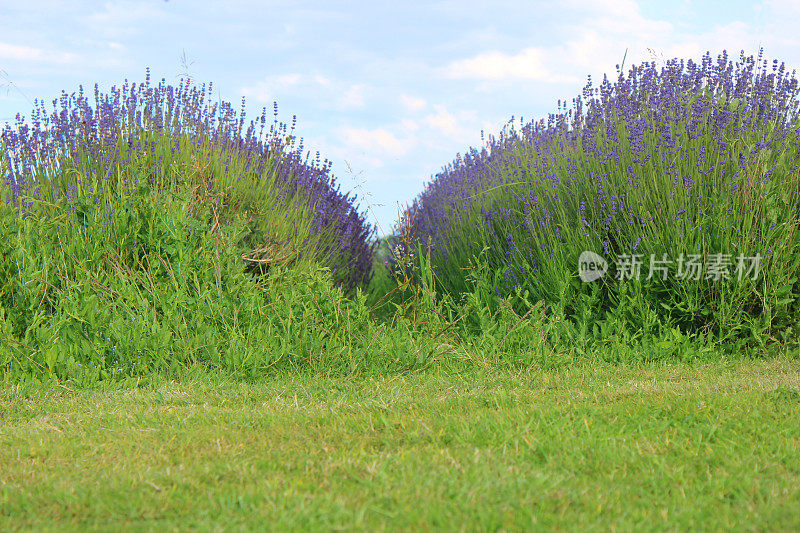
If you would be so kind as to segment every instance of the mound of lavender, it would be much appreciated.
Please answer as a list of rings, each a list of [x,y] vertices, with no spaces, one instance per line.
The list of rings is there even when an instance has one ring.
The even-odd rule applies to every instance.
[[[735,63],[724,51],[714,59],[707,53],[700,63],[673,59],[659,69],[653,62],[634,66],[625,75],[619,67],[616,83],[606,77],[598,88],[589,80],[581,95],[568,103],[559,101],[557,114],[515,128],[513,122],[496,138],[490,138],[482,150],[472,149],[437,174],[402,218],[402,232],[431,247],[432,261],[442,287],[453,294],[470,290],[468,265],[478,259],[487,263],[494,274],[493,287],[497,296],[548,301],[556,312],[602,326],[611,314],[642,329],[673,327],[730,339],[762,332],[766,339],[796,322],[800,252],[798,197],[800,187],[800,123],[798,119],[798,80],[782,63],[741,55]],[[588,251],[601,256],[610,264],[598,279],[582,279],[581,253]]]
[[[371,278],[372,258],[371,227],[356,207],[356,197],[342,192],[330,172],[330,162],[303,155],[303,143],[294,139],[294,120],[291,127],[277,121],[277,103],[272,121],[268,121],[266,108],[257,119],[246,122],[244,97],[238,113],[230,103],[212,99],[213,84],[195,86],[183,79],[176,88],[163,80],[151,86],[149,69],[144,83],[125,83],[121,88],[113,87],[104,95],[95,84],[93,106],[81,86],[77,94],[62,92],[49,111],[44,102],[36,102],[28,124],[20,114],[14,125],[5,124],[0,135],[0,166],[6,191],[2,195],[24,216],[36,200],[73,200],[82,193],[97,197],[98,209],[102,203],[113,204],[109,196],[128,194],[141,185],[158,187],[171,186],[191,172],[194,178],[229,186],[262,187],[286,206],[285,216],[298,216],[289,207],[301,202],[310,221],[284,220],[283,226],[296,233],[301,225],[306,231],[294,236],[306,247],[301,250],[331,268],[338,282],[350,289],[366,282]]]

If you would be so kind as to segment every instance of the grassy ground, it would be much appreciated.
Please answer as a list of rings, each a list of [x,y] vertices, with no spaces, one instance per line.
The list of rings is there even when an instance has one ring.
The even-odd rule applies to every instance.
[[[349,529],[519,530],[532,527],[566,529],[700,529],[787,530],[800,528],[797,506],[800,494],[800,359],[783,358],[758,361],[633,366],[597,364],[552,370],[452,372],[434,368],[416,374],[350,377],[288,376],[247,384],[197,379],[122,390],[75,392],[65,389],[0,388],[0,529],[162,529],[166,528],[312,530]]]

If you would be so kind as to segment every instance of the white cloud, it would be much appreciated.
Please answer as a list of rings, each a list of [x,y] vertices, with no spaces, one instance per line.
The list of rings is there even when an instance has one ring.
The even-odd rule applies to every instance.
[[[290,92],[292,96],[301,95],[312,100],[323,108],[327,107],[339,110],[347,110],[365,107],[365,97],[368,87],[363,84],[347,84],[319,75],[307,75],[295,73],[290,73],[267,77],[253,85],[241,88],[241,93],[246,97],[258,102],[271,102]]]
[[[425,108],[427,104],[425,100],[421,98],[418,98],[404,94],[401,97],[401,103],[410,111],[418,111]]]
[[[620,64],[626,52],[625,67],[654,59],[653,50],[658,60],[676,57],[699,60],[707,50],[715,55],[725,49],[734,59],[743,48],[748,54],[757,52],[759,46],[764,45],[769,56],[800,43],[791,33],[758,31],[750,21],[736,21],[721,25],[711,25],[701,32],[685,30],[666,21],[651,19],[643,15],[637,3],[631,0],[565,0],[564,8],[580,15],[571,19],[577,22],[556,27],[555,45],[525,47],[516,52],[506,53],[495,50],[486,51],[471,57],[452,62],[439,71],[446,77],[456,79],[469,79],[482,81],[474,88],[490,93],[498,83],[524,79],[550,83],[581,83],[589,73],[598,84],[605,73],[612,79],[616,76],[615,65]],[[800,12],[790,0],[768,0],[765,6],[774,19],[781,10],[790,18]]]
[[[800,4],[795,0],[766,0],[763,4],[767,7],[774,13],[779,15],[782,17],[790,16],[795,17],[800,17]]]
[[[322,86],[328,86],[332,85],[332,81],[328,78],[321,75],[315,75],[313,79],[318,84]]]
[[[291,87],[301,82],[303,76],[299,74],[282,74],[274,77],[273,85],[274,85],[283,89]]]
[[[77,56],[74,54],[54,51],[0,42],[0,59],[6,59],[29,62],[64,63],[70,63],[76,60]]]
[[[259,102],[273,102],[278,94],[287,90],[300,83],[302,79],[302,75],[298,74],[283,74],[269,77],[264,80],[260,81],[253,86],[241,88],[241,92],[244,96]]]
[[[364,107],[364,97],[365,85],[352,85],[347,88],[339,99],[340,108],[351,109]]]
[[[450,113],[442,106],[435,106],[436,112],[425,117],[424,122],[430,127],[438,130],[449,137],[453,137],[457,135],[458,131],[457,127],[458,121],[455,116]]]
[[[444,137],[450,140],[462,143],[466,143],[473,142],[479,133],[480,129],[480,124],[476,111],[464,110],[460,110],[455,113],[451,113],[443,105],[434,105],[435,112],[429,114],[424,117],[423,122],[430,130],[433,130],[434,137]]]
[[[412,148],[415,143],[413,139],[398,139],[395,134],[384,128],[371,129],[361,128],[345,128],[341,131],[345,143],[352,148],[368,152],[383,154],[391,156],[401,156],[407,153]]]
[[[643,61],[656,61],[659,65],[673,57],[698,60],[708,51],[714,56],[724,49],[728,51],[729,57],[736,58],[740,50],[745,50],[746,54],[757,53],[759,46],[765,46],[769,55],[780,53],[779,48],[791,45],[792,32],[769,32],[765,26],[748,19],[733,21],[723,25],[711,23],[701,31],[695,31],[685,24],[673,24],[667,21],[650,19],[643,15],[637,3],[630,0],[568,0],[567,4],[583,14],[578,24],[563,27],[563,44],[547,49],[548,57],[561,64],[564,72],[572,72],[584,79],[588,73],[615,75],[614,66],[620,63],[626,51],[625,69]],[[780,7],[784,4],[790,5],[796,0],[769,0],[767,6],[779,6],[780,12],[771,13],[780,19],[791,15],[791,9]],[[693,15],[691,4],[686,3],[678,7]],[[569,39],[572,34],[581,37]]]
[[[454,78],[501,79],[518,78],[525,78],[547,81],[548,73],[544,66],[542,58],[544,54],[543,50],[536,48],[528,48],[515,55],[510,55],[495,51],[485,52],[474,57],[453,62],[445,70],[446,77]]]
[[[409,119],[402,119],[401,125],[405,131],[410,132],[414,132],[418,130],[420,126],[416,121]]]

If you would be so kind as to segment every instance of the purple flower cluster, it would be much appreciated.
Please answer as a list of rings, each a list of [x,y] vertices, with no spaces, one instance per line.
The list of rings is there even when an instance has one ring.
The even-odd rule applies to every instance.
[[[139,186],[138,180],[131,184],[127,165],[144,163],[151,168],[138,169],[154,183],[169,173],[170,166],[188,141],[197,147],[210,146],[247,162],[245,170],[274,173],[278,198],[302,197],[312,210],[314,230],[336,236],[315,251],[319,259],[328,263],[340,283],[351,288],[368,281],[371,275],[373,246],[370,242],[373,229],[356,207],[356,197],[341,192],[330,170],[330,162],[303,155],[303,143],[294,141],[294,121],[291,128],[277,120],[277,105],[270,125],[266,109],[254,120],[246,121],[244,97],[238,113],[230,103],[212,99],[213,84],[195,86],[183,80],[175,87],[162,80],[151,86],[149,69],[144,83],[125,83],[121,88],[113,87],[104,95],[95,84],[93,106],[81,85],[77,93],[62,93],[49,111],[44,102],[36,101],[28,124],[19,113],[13,125],[5,124],[0,135],[0,168],[4,185],[11,192],[5,196],[24,215],[30,207],[24,198],[38,198],[44,188],[54,198],[74,199],[80,190],[90,190],[94,193],[123,192]],[[153,131],[172,139],[168,150],[153,141]]]
[[[714,60],[708,52],[699,63],[673,59],[660,68],[647,62],[631,67],[626,76],[618,66],[618,79],[613,84],[606,76],[598,88],[589,80],[582,93],[570,102],[558,101],[558,111],[543,119],[516,126],[513,118],[497,137],[490,137],[480,150],[472,148],[436,175],[402,217],[403,232],[433,247],[435,264],[446,285],[455,290],[463,288],[463,266],[487,247],[501,290],[507,294],[523,285],[536,291],[547,263],[565,269],[565,256],[581,249],[618,254],[647,247],[659,249],[677,245],[691,226],[722,242],[752,242],[741,216],[741,234],[730,236],[731,228],[715,224],[714,213],[729,217],[732,209],[741,211],[756,189],[761,196],[782,195],[796,225],[800,162],[798,110],[798,83],[794,72],[787,72],[784,64],[741,54],[735,64],[724,51]]]

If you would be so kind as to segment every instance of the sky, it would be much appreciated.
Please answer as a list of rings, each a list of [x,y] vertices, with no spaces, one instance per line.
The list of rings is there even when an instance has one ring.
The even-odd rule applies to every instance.
[[[705,52],[756,55],[763,46],[766,58],[784,61],[789,71],[800,68],[800,1],[675,0],[455,1],[284,1],[120,0],[100,1],[0,0],[0,124],[30,113],[35,98],[50,102],[61,94],[99,83],[101,90],[143,80],[148,66],[154,79],[177,85],[181,76],[189,75],[196,83],[213,82],[216,96],[238,105],[245,96],[249,118],[278,102],[280,119],[287,123],[297,116],[296,132],[308,150],[332,161],[332,170],[343,192],[358,194],[360,208],[381,235],[390,233],[400,211],[418,195],[433,176],[460,153],[481,145],[481,131],[495,135],[510,118],[539,119],[556,110],[557,100],[570,100],[580,93],[589,75],[596,81],[616,76],[616,65],[681,58],[699,60]]]

